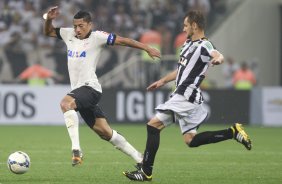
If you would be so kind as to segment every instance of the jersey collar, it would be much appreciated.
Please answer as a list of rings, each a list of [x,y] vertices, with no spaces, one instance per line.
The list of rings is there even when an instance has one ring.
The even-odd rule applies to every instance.
[[[197,42],[201,40],[209,40],[205,37],[203,37],[199,39],[193,41],[191,40],[193,42]]]

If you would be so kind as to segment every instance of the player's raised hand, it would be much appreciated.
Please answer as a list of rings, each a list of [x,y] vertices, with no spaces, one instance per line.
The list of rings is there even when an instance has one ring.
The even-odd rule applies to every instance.
[[[160,51],[154,48],[150,47],[145,51],[149,54],[148,55],[153,59],[162,57],[161,56]]]
[[[51,8],[50,8],[47,13],[46,19],[49,20],[53,20],[54,19],[59,15],[58,6],[56,6]]]
[[[147,89],[149,91],[151,91],[161,87],[166,83],[161,79],[157,81],[148,86]]]

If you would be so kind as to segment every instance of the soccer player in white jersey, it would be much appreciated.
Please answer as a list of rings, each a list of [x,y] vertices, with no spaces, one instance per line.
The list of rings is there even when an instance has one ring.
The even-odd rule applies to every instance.
[[[66,43],[67,47],[68,67],[72,91],[67,94],[62,100],[60,104],[71,141],[72,145],[72,165],[74,166],[82,163],[82,153],[80,145],[78,128],[79,124],[79,120],[76,111],[79,111],[82,117],[90,128],[94,130],[101,138],[111,143],[119,150],[130,156],[139,164],[142,160],[142,154],[135,149],[125,138],[110,127],[103,112],[98,105],[102,92],[101,86],[98,81],[95,71],[96,71],[96,66],[101,54],[101,51],[104,45],[121,45],[145,50],[151,58],[160,57],[160,52],[157,50],[146,45],[131,39],[118,36],[112,33],[110,34],[100,31],[92,31],[92,22],[90,14],[84,11],[80,11],[73,17],[73,28],[55,28],[52,24],[52,20],[58,16],[58,7],[54,7],[50,9],[45,17],[45,25],[44,29],[45,35],[61,39]]]
[[[200,88],[199,87],[202,81],[205,77],[205,73],[210,65],[218,65],[223,63],[224,59],[223,55],[218,51],[214,47],[205,37],[204,30],[204,15],[199,11],[190,11],[185,17],[183,31],[187,33],[187,40],[184,44],[181,51],[177,69],[149,86],[146,90],[153,90],[161,87],[171,81],[175,80],[176,84],[176,88],[169,100],[164,103],[156,107],[157,113],[147,124],[147,141],[142,164],[138,170],[130,172],[128,171],[122,173],[131,180],[138,181],[152,181],[152,173],[155,157],[159,146],[161,130],[174,122],[174,118],[177,118],[183,135],[184,141],[189,147],[197,147],[206,144],[215,143],[233,138],[250,150],[252,145],[250,139],[240,124],[236,123],[228,129],[216,131],[208,131],[197,134],[197,129],[207,116],[207,111],[204,109],[202,104],[203,100]]]

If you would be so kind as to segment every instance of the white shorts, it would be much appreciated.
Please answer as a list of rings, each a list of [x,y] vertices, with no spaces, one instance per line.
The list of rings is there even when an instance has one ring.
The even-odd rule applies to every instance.
[[[178,119],[182,134],[184,134],[188,132],[191,133],[196,133],[197,131],[198,126],[204,121],[207,116],[207,112],[204,108],[202,104],[192,103],[187,100],[184,96],[178,94],[174,94],[170,99],[163,104],[158,105],[156,108],[157,111],[156,116],[159,120],[163,122],[164,126],[168,126],[175,122],[174,119]]]

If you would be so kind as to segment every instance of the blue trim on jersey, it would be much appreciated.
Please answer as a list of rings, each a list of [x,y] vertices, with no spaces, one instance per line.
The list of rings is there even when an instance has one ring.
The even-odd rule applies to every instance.
[[[107,41],[106,45],[107,44],[108,45],[114,45],[116,37],[117,36],[113,33],[109,34]]]

